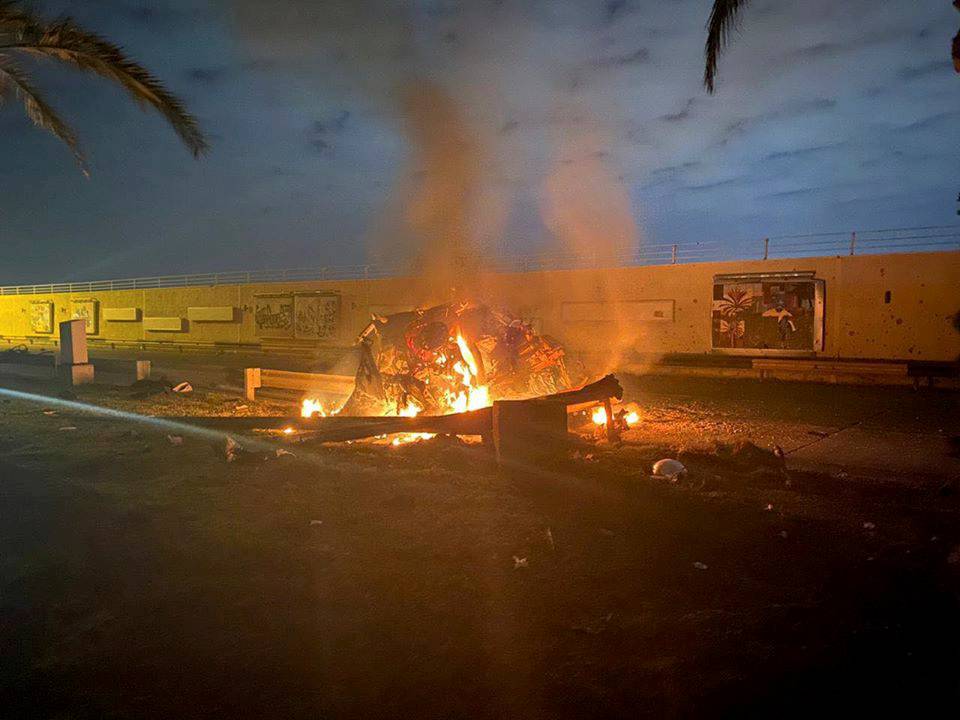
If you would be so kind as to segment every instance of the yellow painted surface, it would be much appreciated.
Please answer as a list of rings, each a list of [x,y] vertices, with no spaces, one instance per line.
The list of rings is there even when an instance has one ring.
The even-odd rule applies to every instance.
[[[235,317],[235,310],[233,306],[219,306],[215,307],[188,307],[187,312],[187,316],[188,320],[198,322],[233,322]]]
[[[112,307],[106,307],[101,310],[103,320],[109,322],[137,322],[140,318],[139,308],[133,307],[126,308]]]
[[[960,355],[960,336],[952,320],[960,310],[960,252],[945,252],[702,263],[677,265],[483,275],[474,279],[474,299],[501,306],[536,322],[542,330],[563,340],[573,351],[608,351],[612,365],[632,351],[646,354],[711,353],[711,311],[714,274],[811,271],[826,282],[826,319],[824,356],[842,358],[956,360]],[[161,343],[191,347],[258,345],[309,349],[319,346],[348,347],[369,320],[370,311],[421,305],[448,299],[430,294],[427,284],[412,278],[208,286],[137,290],[0,296],[0,336],[7,344],[16,341],[52,342],[54,338],[30,330],[30,302],[48,300],[54,304],[54,321],[68,320],[72,299],[97,299],[102,317],[94,343]],[[258,336],[254,316],[257,295],[330,292],[340,297],[340,309],[334,336],[321,342],[295,339],[264,340]],[[188,319],[191,308],[238,308],[231,321],[205,322]],[[155,332],[144,329],[148,318],[184,318],[184,332]],[[103,322],[110,309],[139,308],[139,322]]]
[[[173,317],[157,317],[145,316],[143,319],[143,329],[147,332],[184,332],[186,328],[184,326],[183,318],[175,316]]]

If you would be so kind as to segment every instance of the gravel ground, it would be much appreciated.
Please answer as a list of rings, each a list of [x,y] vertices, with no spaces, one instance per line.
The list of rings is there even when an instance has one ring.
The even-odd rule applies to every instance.
[[[460,717],[479,718],[797,716],[830,709],[921,714],[960,699],[960,513],[952,471],[936,457],[907,477],[868,470],[813,472],[788,460],[784,469],[767,450],[774,442],[788,451],[855,423],[867,433],[910,420],[926,438],[952,438],[955,396],[894,396],[878,390],[639,379],[624,383],[643,411],[642,423],[617,448],[582,440],[549,462],[501,471],[485,448],[440,438],[398,447],[367,444],[316,446],[286,438],[227,463],[222,438],[124,420],[95,418],[49,402],[0,396],[0,658],[0,702],[4,717]],[[76,400],[150,415],[272,414],[290,407],[279,403],[249,404],[223,393],[131,397],[132,390],[94,387],[77,390]],[[690,473],[676,482],[650,478],[650,464],[667,455],[683,460]],[[3,380],[4,386],[55,397],[58,390],[41,380]]]

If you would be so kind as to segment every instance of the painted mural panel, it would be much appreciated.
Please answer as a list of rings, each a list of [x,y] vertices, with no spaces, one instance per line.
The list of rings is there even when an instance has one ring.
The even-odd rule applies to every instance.
[[[94,335],[98,333],[99,326],[98,317],[98,308],[99,302],[94,299],[71,300],[71,319],[85,319],[86,331],[87,335]]]
[[[31,301],[30,308],[30,325],[32,332],[36,333],[51,334],[54,332],[54,306],[53,302],[47,301]]]
[[[283,294],[281,295],[259,295],[255,297],[255,323],[257,336],[265,338],[294,338],[294,303],[292,294]]]
[[[324,340],[334,337],[340,309],[340,299],[339,295],[323,294],[297,294],[294,299],[295,338],[302,339]]]
[[[714,284],[712,312],[712,348],[719,350],[731,350],[746,349],[792,351],[811,351],[818,349],[819,335],[817,325],[822,322],[819,310],[822,306],[817,297],[817,280],[766,279],[755,282],[718,282]]]

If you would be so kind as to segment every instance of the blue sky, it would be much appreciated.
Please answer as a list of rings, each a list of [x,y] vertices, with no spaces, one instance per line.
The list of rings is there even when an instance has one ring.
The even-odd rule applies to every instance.
[[[407,257],[422,248],[458,244],[500,254],[707,240],[725,242],[788,233],[955,223],[960,179],[960,81],[949,62],[949,44],[960,19],[948,0],[805,0],[754,0],[722,62],[716,95],[702,90],[702,47],[709,0],[416,1],[358,0],[155,0],[48,0],[38,5],[53,14],[64,12],[123,45],[185,99],[213,140],[210,157],[195,162],[158,117],[141,111],[108,83],[49,65],[37,66],[37,80],[55,106],[77,126],[93,175],[85,181],[65,148],[29,124],[13,102],[0,107],[4,161],[0,167],[0,230],[6,250],[0,283],[106,278],[216,270],[338,265]]]

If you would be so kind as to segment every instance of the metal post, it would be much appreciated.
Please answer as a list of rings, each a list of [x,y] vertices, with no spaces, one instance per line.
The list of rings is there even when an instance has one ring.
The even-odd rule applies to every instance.
[[[764,243],[763,260],[767,260],[768,258],[769,244],[769,238],[767,237],[768,238],[764,238]]]
[[[856,238],[856,233],[854,230],[851,234],[851,239],[850,244],[849,255],[852,256],[855,254]]]
[[[676,264],[677,262],[677,257],[678,245],[673,243],[672,248],[672,264]]]

